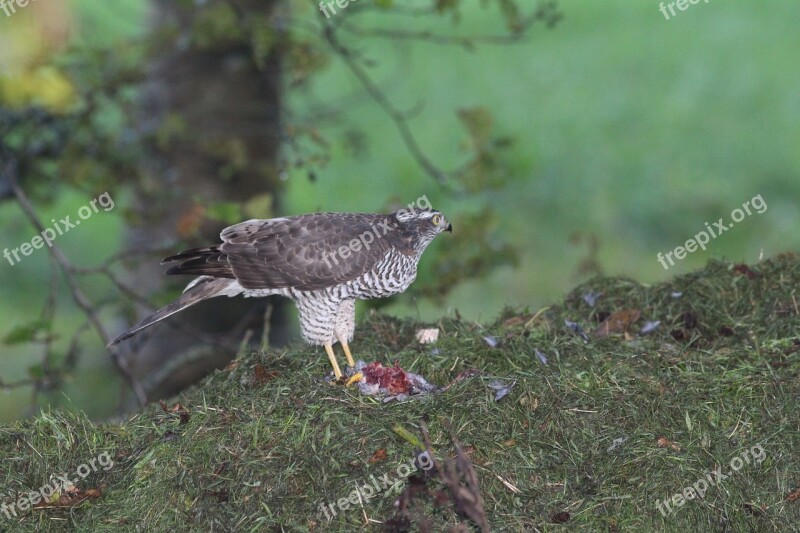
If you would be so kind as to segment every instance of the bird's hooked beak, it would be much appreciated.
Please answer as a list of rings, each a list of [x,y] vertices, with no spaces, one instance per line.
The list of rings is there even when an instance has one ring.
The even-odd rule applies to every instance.
[[[445,231],[452,233],[452,224],[450,223],[448,223],[447,228],[446,226]]]

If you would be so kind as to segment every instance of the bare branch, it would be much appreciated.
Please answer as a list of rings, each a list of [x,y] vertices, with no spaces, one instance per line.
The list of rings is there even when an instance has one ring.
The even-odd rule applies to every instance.
[[[561,17],[554,0],[543,0],[527,15],[509,23],[509,32],[504,34],[465,35],[448,35],[425,30],[421,31],[413,31],[384,28],[364,28],[352,23],[353,17],[334,17],[324,22],[321,32],[322,37],[341,58],[369,95],[391,119],[399,133],[403,142],[413,157],[426,173],[432,177],[441,187],[449,189],[453,193],[458,193],[453,187],[453,182],[467,170],[471,162],[449,173],[439,168],[424,152],[415,137],[409,125],[409,115],[399,111],[361,65],[359,55],[340,41],[337,32],[343,30],[357,37],[364,38],[378,38],[402,41],[414,41],[445,45],[453,45],[462,47],[469,51],[473,51],[476,44],[502,45],[514,44],[522,41],[537,22],[542,22],[552,27]],[[364,4],[353,8],[351,15],[362,13],[375,6]],[[432,8],[426,8],[425,13],[429,14],[436,11]]]
[[[465,36],[440,34],[427,30],[419,31],[410,31],[385,28],[361,28],[346,21],[340,24],[341,28],[359,37],[414,41],[425,42],[440,45],[453,45],[462,47],[468,51],[474,51],[476,44],[505,45],[517,43],[529,34],[528,30],[542,17],[540,9],[536,10],[522,20],[518,28],[506,34]]]
[[[438,168],[424,153],[415,138],[409,127],[404,113],[395,108],[383,92],[366,72],[354,59],[351,51],[339,43],[331,26],[326,26],[323,30],[324,37],[333,48],[341,57],[368,93],[392,120],[399,132],[404,143],[418,163],[434,180],[442,186],[447,186],[448,178],[446,173]]]
[[[87,318],[104,343],[108,344],[111,339],[97,315],[91,302],[86,296],[78,284],[75,275],[76,269],[57,245],[50,245],[48,250],[53,260],[57,262],[63,274],[75,302]],[[13,162],[8,162],[3,170],[2,175],[10,185],[18,203],[30,222],[42,234],[45,229],[27,196],[19,186]],[[116,347],[110,348],[116,364],[123,376],[134,391],[139,402],[142,406],[146,404],[147,398],[146,394],[140,383],[133,377],[124,359]]]

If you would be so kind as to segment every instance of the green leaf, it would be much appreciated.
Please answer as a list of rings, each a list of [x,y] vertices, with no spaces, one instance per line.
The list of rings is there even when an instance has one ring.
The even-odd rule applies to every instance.
[[[2,342],[6,345],[14,345],[33,341],[37,333],[41,331],[49,331],[51,326],[50,321],[40,319],[14,327],[5,337]]]
[[[445,13],[449,11],[457,16],[458,14],[459,0],[435,0],[435,8],[437,12],[441,13]]]
[[[468,131],[472,139],[473,147],[477,151],[482,150],[490,136],[492,128],[493,118],[491,114],[485,107],[478,106],[476,107],[459,109],[457,113],[459,119]]]
[[[242,210],[246,218],[265,219],[271,218],[274,216],[273,209],[273,196],[269,193],[264,193],[253,197],[245,203]]]
[[[506,24],[509,30],[513,32],[518,32],[522,30],[522,26],[518,7],[513,0],[499,0],[501,11],[506,21]]]
[[[233,202],[218,202],[209,206],[206,211],[206,214],[208,218],[220,221],[229,224],[234,224],[240,222],[242,219],[242,211],[239,203]]]
[[[27,369],[29,377],[35,380],[42,379],[45,375],[43,365],[40,363],[31,366]]]

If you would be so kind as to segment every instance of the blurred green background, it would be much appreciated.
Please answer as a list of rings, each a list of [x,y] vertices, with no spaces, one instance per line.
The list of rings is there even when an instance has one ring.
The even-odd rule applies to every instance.
[[[507,185],[485,193],[497,214],[491,224],[521,251],[519,266],[498,268],[488,278],[459,285],[440,306],[425,300],[394,303],[387,312],[430,320],[455,310],[466,318],[489,322],[506,306],[540,307],[560,298],[568,289],[595,272],[628,276],[650,284],[696,268],[715,256],[750,262],[798,247],[800,139],[799,3],[702,2],[666,21],[655,2],[562,0],[558,5],[564,17],[552,30],[537,25],[523,43],[479,46],[472,51],[427,43],[401,43],[365,38],[358,49],[375,60],[373,74],[399,109],[421,109],[410,124],[423,150],[443,168],[455,168],[466,154],[464,132],[455,111],[481,105],[493,114],[493,133],[514,139],[504,157],[512,172]],[[307,116],[321,103],[342,102],[335,117],[313,124],[331,143],[330,160],[312,182],[301,170],[288,173],[285,212],[382,210],[387,194],[406,204],[424,194],[446,215],[478,209],[473,197],[450,198],[416,165],[387,115],[362,92],[350,73],[335,60],[302,90],[287,90],[289,119]],[[41,58],[45,47],[28,29],[49,10],[47,0],[40,0],[9,18],[0,13],[0,78],[4,102],[12,102],[23,92],[57,100],[61,81]],[[88,48],[110,46],[146,32],[148,22],[145,2],[76,0],[60,7],[69,17],[67,42]],[[15,266],[0,262],[0,336],[40,312],[47,290],[48,256],[42,249]],[[119,209],[96,215],[57,242],[77,264],[92,267],[117,250],[124,223]],[[84,358],[56,403],[71,400],[94,416],[109,412],[104,402],[114,402],[118,380],[108,357]],[[759,193],[768,206],[766,213],[751,216],[665,272],[655,254],[671,250]],[[13,248],[35,235],[15,203],[0,202],[0,246]],[[0,376],[7,383],[24,377],[37,351],[29,346],[0,346]],[[458,32],[480,34],[502,25],[501,14],[476,2],[464,6]],[[76,212],[88,197],[71,193],[40,209],[44,220]],[[29,391],[16,389],[1,396],[0,419],[9,421],[23,414]],[[72,331],[84,321],[78,313],[61,313],[57,318],[58,331]],[[394,19],[377,12],[370,15],[380,27],[409,27],[409,19]],[[298,19],[320,17],[313,3],[296,2]],[[126,202],[124,190],[109,191],[119,206]],[[419,27],[435,28],[436,19],[426,19]]]

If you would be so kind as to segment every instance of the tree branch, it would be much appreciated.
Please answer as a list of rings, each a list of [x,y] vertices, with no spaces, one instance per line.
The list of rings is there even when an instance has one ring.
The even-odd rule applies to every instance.
[[[99,319],[91,302],[79,286],[75,277],[76,269],[64,254],[59,247],[53,244],[47,247],[51,257],[60,267],[74,300],[105,344],[112,340]],[[13,162],[9,161],[1,173],[10,186],[18,203],[32,225],[42,234],[45,230],[30,201],[19,185]],[[141,406],[147,404],[147,396],[141,385],[132,375],[124,359],[116,347],[109,348],[119,370],[134,392]]]

